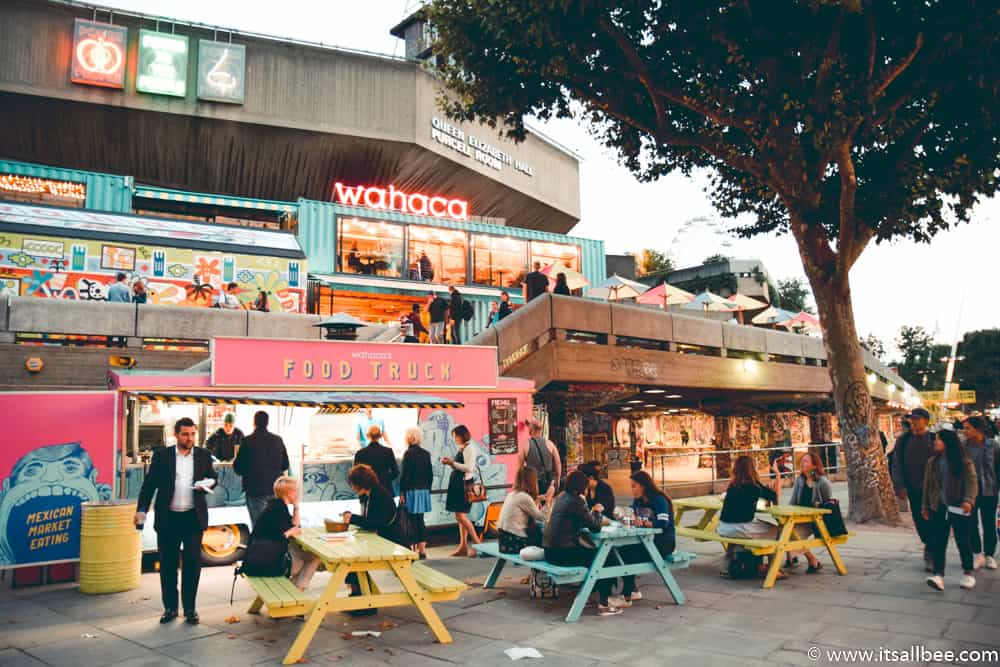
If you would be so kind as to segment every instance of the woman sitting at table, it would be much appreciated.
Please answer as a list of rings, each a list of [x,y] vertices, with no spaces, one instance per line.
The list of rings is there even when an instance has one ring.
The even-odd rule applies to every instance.
[[[603,507],[599,504],[588,510],[584,494],[588,485],[587,475],[577,469],[567,477],[564,490],[555,500],[551,514],[544,530],[543,541],[546,562],[556,565],[579,567],[589,567],[593,564],[595,553],[592,540],[585,534],[584,530],[599,531],[601,527]],[[615,578],[605,578],[597,581],[595,587],[599,596],[598,615],[605,616],[623,613],[622,609],[611,604],[610,593]]]
[[[273,488],[275,497],[270,500],[254,525],[252,540],[267,540],[286,543],[288,553],[291,558],[290,580],[301,590],[305,592],[320,563],[318,558],[302,549],[297,543],[290,539],[301,534],[298,499],[298,488],[296,480],[288,476],[280,476],[274,483]],[[289,516],[288,505],[292,505],[293,509]]]
[[[658,488],[648,473],[644,471],[637,471],[631,475],[632,508],[636,518],[636,527],[659,529],[661,532],[654,537],[654,543],[660,555],[665,557],[673,553],[676,547],[676,541],[673,508],[670,498]],[[619,607],[627,608],[635,601],[641,599],[641,593],[636,587],[636,579],[634,575],[622,577],[623,585],[622,595],[611,599],[612,604]],[[639,543],[618,547],[618,553],[626,564],[649,562],[650,557],[645,547]]]
[[[813,452],[808,452],[801,457],[800,464],[800,475],[795,479],[789,504],[808,507],[815,507],[833,497],[833,487],[827,476],[819,456]],[[801,551],[809,563],[807,573],[811,574],[819,571],[823,566],[810,550],[805,549]],[[800,539],[810,539],[813,535],[813,524],[800,523],[795,526],[794,530]],[[791,553],[786,559],[786,566],[791,566],[795,564]]]
[[[555,490],[554,481],[550,486],[546,496],[540,499],[537,494],[538,490],[538,475],[535,469],[523,465],[517,472],[512,490],[505,498],[497,524],[499,549],[500,553],[517,554],[526,546],[541,546],[541,524],[545,519],[545,514],[539,504],[545,502],[550,505]]]
[[[725,497],[717,530],[719,536],[752,539],[775,539],[779,530],[775,524],[756,519],[757,504],[760,499],[775,503],[779,500],[781,488],[781,478],[777,463],[772,464],[773,481],[771,486],[765,486],[760,480],[756,470],[754,459],[747,455],[740,455],[733,465],[732,476]],[[728,576],[730,563],[734,555],[734,545],[727,545],[721,576]],[[779,571],[778,578],[783,580],[787,575]]]

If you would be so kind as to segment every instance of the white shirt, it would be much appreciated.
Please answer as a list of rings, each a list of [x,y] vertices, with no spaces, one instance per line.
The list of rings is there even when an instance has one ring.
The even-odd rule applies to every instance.
[[[240,309],[241,307],[239,300],[233,293],[225,292],[220,297],[220,306],[225,309]]]
[[[175,448],[176,464],[174,493],[169,506],[169,510],[180,512],[192,510],[194,506],[193,500],[194,466],[193,448],[187,455],[182,455],[180,448]]]

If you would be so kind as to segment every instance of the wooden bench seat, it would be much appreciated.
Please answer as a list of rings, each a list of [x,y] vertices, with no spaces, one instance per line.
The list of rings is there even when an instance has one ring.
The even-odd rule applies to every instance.
[[[464,582],[457,580],[422,563],[418,562],[412,564],[411,569],[412,574],[417,583],[430,594],[431,599],[436,602],[457,600],[468,587]]]
[[[769,555],[777,552],[779,540],[773,539],[723,537],[716,531],[687,526],[679,526],[675,529],[677,535],[693,538],[698,541],[711,541],[742,546],[755,555]],[[792,540],[788,545],[795,548],[821,548],[825,546],[820,538],[815,537],[802,540]],[[832,537],[831,541],[835,544],[844,544],[852,534],[848,534]]]
[[[314,598],[307,593],[299,590],[287,577],[257,577],[243,576],[258,595],[247,612],[253,614],[259,613],[262,606],[266,606],[270,616],[276,618],[303,615],[310,611],[315,602]]]

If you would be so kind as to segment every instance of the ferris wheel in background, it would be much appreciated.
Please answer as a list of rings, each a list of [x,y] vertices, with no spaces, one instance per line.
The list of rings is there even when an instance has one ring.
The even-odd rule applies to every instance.
[[[726,223],[716,216],[707,215],[693,217],[683,222],[666,248],[666,252],[677,268],[681,268],[698,265],[706,258],[716,254],[730,256],[736,249],[735,237],[729,230]]]

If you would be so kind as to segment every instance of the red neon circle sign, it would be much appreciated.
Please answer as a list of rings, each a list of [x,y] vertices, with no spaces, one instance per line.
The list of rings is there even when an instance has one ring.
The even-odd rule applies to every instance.
[[[104,76],[112,75],[119,71],[124,61],[122,51],[118,45],[100,38],[89,38],[79,41],[76,50],[76,57],[78,65],[84,70],[92,74]]]

